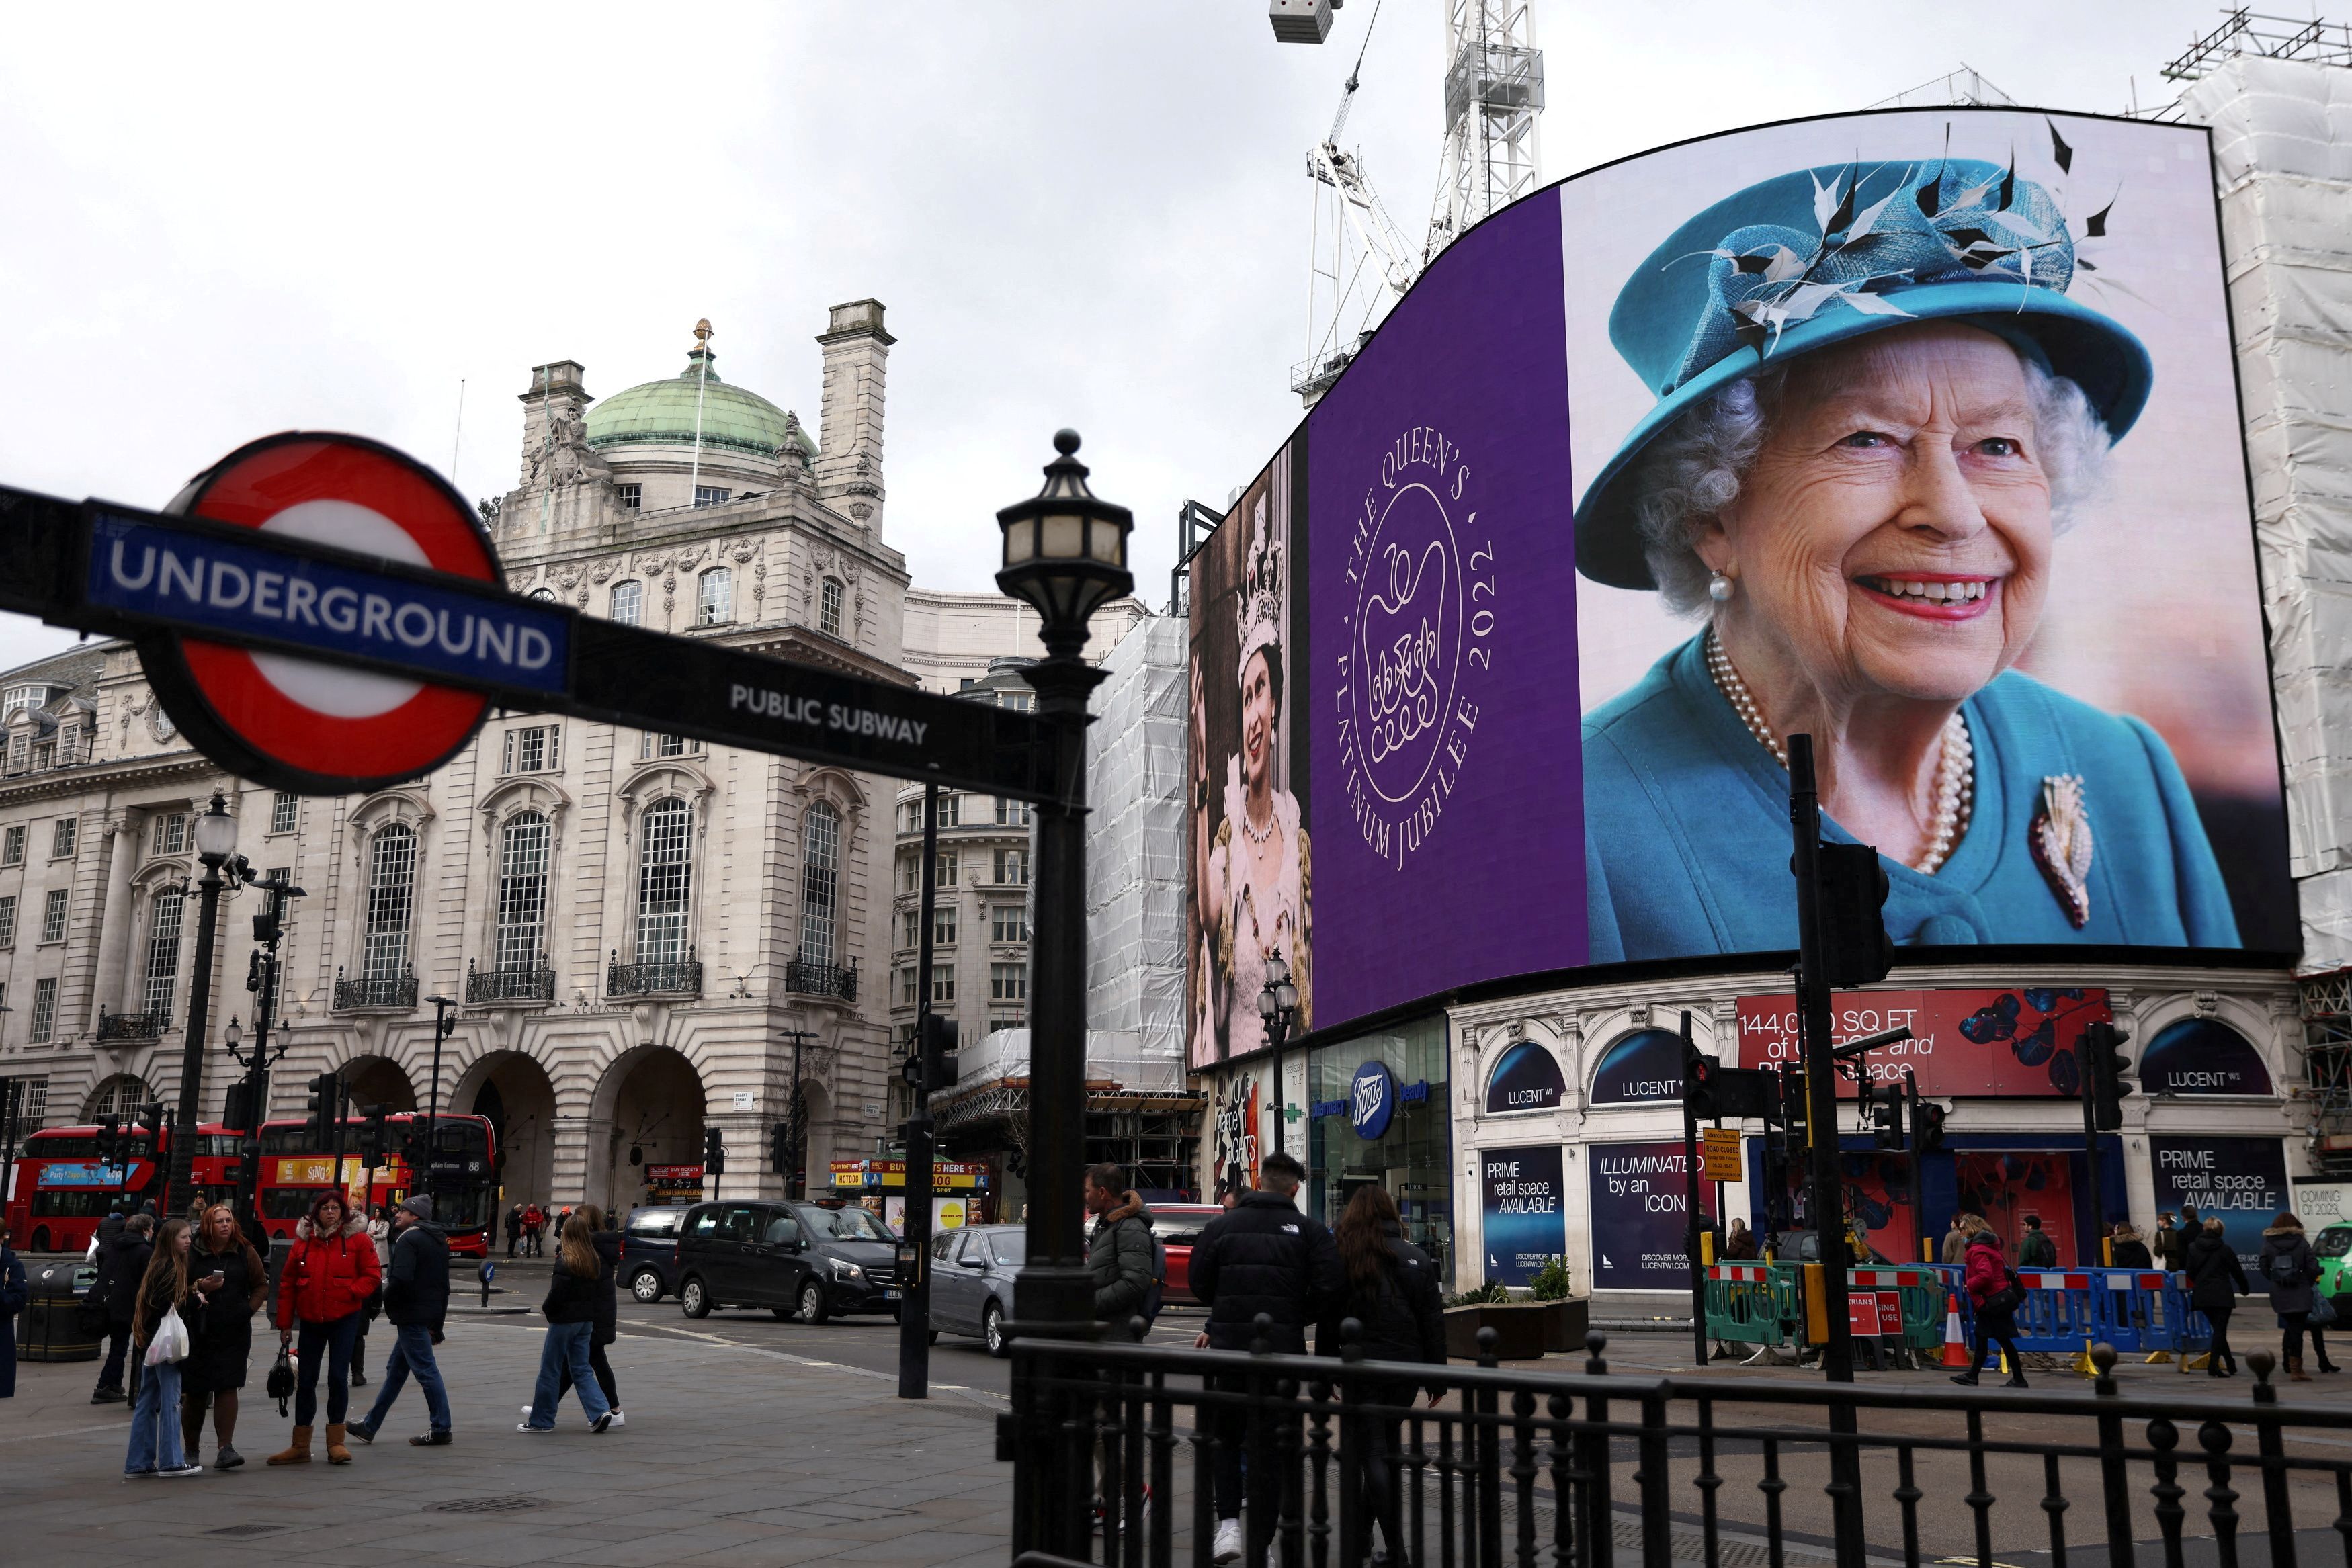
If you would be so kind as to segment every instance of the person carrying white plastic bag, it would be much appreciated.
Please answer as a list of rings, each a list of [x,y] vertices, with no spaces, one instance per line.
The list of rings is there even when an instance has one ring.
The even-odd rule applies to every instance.
[[[185,1219],[166,1220],[141,1282],[132,1323],[132,1341],[146,1369],[134,1409],[124,1469],[125,1477],[200,1475],[204,1467],[188,1461],[184,1452],[181,1419],[181,1363],[189,1352],[189,1334],[179,1312],[193,1295],[187,1265],[194,1238]]]

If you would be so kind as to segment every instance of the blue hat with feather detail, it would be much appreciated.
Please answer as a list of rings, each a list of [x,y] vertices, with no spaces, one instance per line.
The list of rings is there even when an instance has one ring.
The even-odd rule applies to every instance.
[[[1578,570],[1597,582],[1634,590],[1656,587],[1643,553],[1631,482],[1643,449],[1686,410],[1732,382],[1817,350],[1913,320],[1961,320],[1998,334],[2079,386],[2114,439],[2122,436],[2144,408],[2153,381],[2150,356],[2134,333],[2066,293],[2077,272],[2074,234],[2047,190],[1996,163],[1946,158],[1927,162],[1831,166],[1794,172],[1747,188],[1689,219],[1639,266],[1620,292],[1609,319],[1612,345],[1661,400],[1634,427],[1585,493],[1574,517]],[[2087,235],[2102,233],[2105,212],[2085,223]]]

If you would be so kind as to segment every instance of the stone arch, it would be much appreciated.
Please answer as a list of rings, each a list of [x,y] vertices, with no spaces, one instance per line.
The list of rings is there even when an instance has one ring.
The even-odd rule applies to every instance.
[[[591,1137],[584,1184],[588,1199],[623,1213],[645,1199],[646,1166],[656,1165],[693,1165],[701,1163],[705,1119],[710,1104],[699,1071],[691,1059],[673,1047],[646,1044],[623,1052],[604,1070],[592,1102],[591,1126],[605,1132],[601,1143]],[[739,1158],[756,1162],[757,1150],[730,1150]]]
[[[355,1116],[360,1106],[381,1105],[392,1112],[414,1112],[423,1108],[407,1071],[393,1058],[379,1054],[362,1054],[350,1059],[341,1067]]]
[[[830,1189],[829,1166],[833,1158],[835,1105],[834,1095],[824,1083],[813,1076],[803,1079],[799,1091],[803,1120],[803,1194],[812,1197]]]
[[[117,1073],[104,1079],[96,1085],[85,1101],[81,1120],[86,1123],[94,1122],[100,1116],[109,1113],[126,1115],[135,1114],[141,1106],[152,1099],[152,1093],[145,1081],[135,1073]]]
[[[554,1184],[557,1098],[552,1082],[544,1066],[527,1051],[494,1049],[468,1064],[451,1091],[450,1110],[483,1116],[490,1122],[503,1161],[500,1176],[505,1205],[537,1198],[544,1204],[552,1198]]]

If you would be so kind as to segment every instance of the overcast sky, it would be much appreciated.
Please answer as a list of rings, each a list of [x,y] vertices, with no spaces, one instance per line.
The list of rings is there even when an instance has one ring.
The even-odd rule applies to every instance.
[[[598,396],[680,370],[697,317],[713,319],[719,372],[816,422],[819,332],[829,304],[873,295],[890,309],[887,535],[926,587],[987,588],[997,550],[992,510],[1034,488],[1055,427],[1079,428],[1099,492],[1136,510],[1139,591],[1164,601],[1176,507],[1187,495],[1222,505],[1300,417],[1286,373],[1304,354],[1311,199],[1304,155],[1327,130],[1375,5],[1349,0],[1323,47],[1276,44],[1262,0],[975,1],[853,4],[527,7],[41,7],[16,11],[0,62],[0,484],[160,506],[192,474],[244,441],[288,426],[351,429],[447,465],[466,383],[458,487],[482,497],[517,483],[522,392],[533,363],[576,358]],[[1864,107],[1967,63],[2019,101],[2089,112],[2169,99],[2158,69],[2220,16],[2205,0],[2067,0],[2030,10],[1885,0],[1762,10],[1751,3],[1536,4],[1550,97],[1540,136],[1547,180],[1655,144],[1758,120]],[[1393,215],[1416,239],[1425,225],[1441,142],[1442,0],[1382,0],[1348,132]],[[68,635],[0,616],[0,664],[54,651]]]

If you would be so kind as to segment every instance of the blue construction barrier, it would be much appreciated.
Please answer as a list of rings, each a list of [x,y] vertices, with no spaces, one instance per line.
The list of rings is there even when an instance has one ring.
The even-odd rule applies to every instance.
[[[2210,1343],[2210,1324],[2189,1305],[2185,1276],[2153,1270],[2101,1268],[2076,1270],[2017,1270],[2027,1298],[2015,1314],[2020,1351],[2075,1354],[2090,1343],[2107,1342],[2121,1354],[2145,1354],[2161,1351],[2182,1354],[2202,1354]],[[1973,1343],[1975,1309],[1962,1283],[1963,1265],[1932,1265],[1958,1301],[1963,1334]]]

